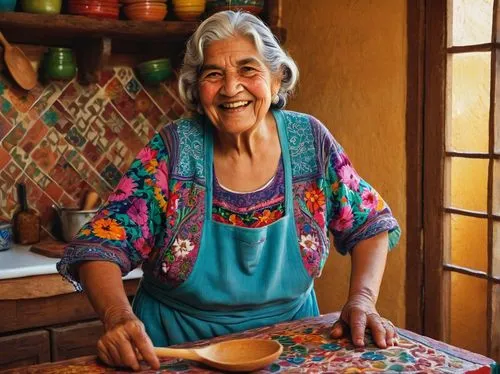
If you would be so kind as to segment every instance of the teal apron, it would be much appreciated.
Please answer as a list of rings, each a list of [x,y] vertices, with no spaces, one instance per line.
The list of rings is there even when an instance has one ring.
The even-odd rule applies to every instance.
[[[206,186],[205,213],[201,243],[196,263],[188,279],[172,290],[145,274],[134,301],[134,312],[144,322],[147,332],[155,346],[165,346],[217,336],[286,321],[319,315],[312,279],[304,267],[299,249],[293,210],[292,177],[290,157],[282,112],[273,112],[277,123],[285,175],[285,214],[281,219],[261,228],[248,228],[229,225],[212,220],[213,164],[213,142],[212,125],[207,123],[204,142]]]

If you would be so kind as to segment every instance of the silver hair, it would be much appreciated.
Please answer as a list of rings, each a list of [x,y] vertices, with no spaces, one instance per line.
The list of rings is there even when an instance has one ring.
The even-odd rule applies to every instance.
[[[245,12],[224,11],[216,13],[202,22],[187,43],[186,51],[179,77],[179,92],[182,100],[188,109],[204,113],[199,99],[198,84],[199,74],[204,61],[204,49],[212,42],[227,39],[239,35],[249,37],[254,43],[257,50],[270,70],[273,76],[281,76],[281,84],[278,94],[280,98],[280,107],[284,106],[288,97],[293,91],[298,80],[299,72],[294,60],[283,50],[269,28],[257,17]]]

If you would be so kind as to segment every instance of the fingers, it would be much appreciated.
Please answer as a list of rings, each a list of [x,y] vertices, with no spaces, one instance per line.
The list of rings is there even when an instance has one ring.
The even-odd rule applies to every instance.
[[[137,350],[137,356],[148,363],[152,369],[156,370],[160,368],[160,363],[158,358],[154,351],[154,348],[151,340],[147,334],[143,325],[138,326],[138,328],[133,331],[131,336]]]
[[[374,342],[380,348],[386,348],[389,346],[393,346],[397,344],[398,338],[396,327],[388,319],[382,318],[376,313],[371,313],[373,314],[368,315],[367,326],[370,328]]]
[[[347,335],[348,330],[348,326],[340,319],[333,324],[332,329],[330,334],[332,338],[338,339],[346,335]]]
[[[350,327],[352,340],[354,345],[359,347],[363,347],[365,345],[364,336],[367,324],[367,315],[363,311],[359,310],[354,310],[350,315],[349,323]]]
[[[130,320],[108,331],[102,336],[97,345],[99,358],[108,365],[116,367],[129,367],[136,371],[140,370],[139,360],[143,359],[154,369],[159,369],[160,365],[158,359],[154,353],[153,344],[145,331],[144,326],[139,320]]]

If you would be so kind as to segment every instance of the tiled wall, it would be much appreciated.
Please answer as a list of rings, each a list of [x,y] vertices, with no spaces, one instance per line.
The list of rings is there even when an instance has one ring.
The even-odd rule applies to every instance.
[[[157,87],[143,87],[130,67],[115,67],[102,72],[100,82],[83,87],[75,80],[68,82],[53,81],[44,85],[39,85],[28,93],[20,89],[6,76],[0,73],[0,217],[10,220],[17,207],[16,182],[25,181],[28,192],[28,205],[40,212],[44,236],[51,232],[56,213],[51,205],[78,207],[87,191],[93,189],[104,199],[112,190],[137,153],[161,126],[183,114],[184,109],[178,98],[175,78]]]

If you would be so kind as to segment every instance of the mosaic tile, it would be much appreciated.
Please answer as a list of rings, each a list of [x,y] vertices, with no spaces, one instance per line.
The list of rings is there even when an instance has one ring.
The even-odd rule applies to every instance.
[[[162,84],[157,86],[148,86],[144,88],[147,93],[151,96],[153,100],[157,103],[158,107],[164,110],[167,108],[169,108],[176,102],[174,98],[166,88],[165,85]]]
[[[65,139],[69,142],[68,143],[76,147],[80,148],[84,146],[86,142],[86,140],[80,133],[76,126],[72,126],[66,135]]]
[[[59,206],[61,207],[74,208],[78,207],[78,202],[73,198],[66,193],[65,192],[59,200]]]
[[[97,164],[98,162],[103,156],[98,147],[91,142],[87,142],[87,143],[82,150],[83,155],[89,162],[93,164]]]
[[[141,140],[143,143],[147,143],[154,135],[156,133],[155,129],[151,127],[149,121],[141,114],[136,117],[132,123],[132,127],[133,127],[135,132]]]
[[[135,101],[136,108],[137,112],[143,114],[153,128],[156,128],[160,122],[160,120],[162,113],[156,104],[152,100],[150,96],[145,92],[147,91],[141,90],[137,95]]]
[[[64,191],[74,199],[78,197],[79,193],[78,189],[81,182],[81,178],[77,171],[73,167],[68,161],[61,157],[56,164],[54,168],[50,172],[49,176],[62,187]]]
[[[64,192],[62,188],[56,183],[55,182],[50,180],[45,189],[45,193],[53,200],[57,202],[60,198]]]
[[[114,70],[110,69],[105,69],[101,71],[101,73],[100,78],[98,84],[99,86],[103,87],[113,78],[115,73]]]
[[[40,144],[34,151],[31,156],[32,160],[42,169],[49,174],[55,166],[60,156],[57,151],[57,147],[45,139],[40,143]]]
[[[10,153],[12,158],[17,164],[20,168],[24,170],[29,160],[29,158],[27,154],[22,148],[15,146],[11,151]]]
[[[111,99],[112,103],[117,110],[125,120],[130,121],[134,119],[137,114],[137,112],[135,104],[135,100],[129,96],[125,90],[120,85],[120,89],[114,93],[114,97]]]
[[[4,168],[4,172],[13,180],[15,181],[22,173],[22,171],[18,166],[12,159],[11,162]]]
[[[112,164],[108,164],[101,175],[114,189],[116,187],[121,177],[121,174],[119,170]]]
[[[17,110],[19,112],[23,113],[27,113],[43,93],[43,86],[38,85],[29,91],[25,91],[16,85],[12,85],[6,92],[6,96],[8,99]]]
[[[5,118],[10,122],[14,124],[18,118],[19,117],[19,113],[9,100],[2,96],[0,96],[0,111]]]
[[[0,149],[0,170],[2,170],[4,166],[6,166],[10,160],[10,156],[8,152],[5,150],[1,148]]]
[[[124,85],[134,76],[133,71],[131,68],[127,67],[119,67],[115,68],[115,75],[122,84],[123,85]]]
[[[103,121],[99,116],[91,125],[90,125],[86,135],[87,140],[97,147],[98,151],[102,154],[106,153],[111,146],[117,138],[117,136]]]
[[[31,120],[36,120],[55,102],[57,98],[60,94],[60,90],[57,86],[51,83],[45,86],[42,94],[36,102],[31,108],[28,115]]]
[[[122,173],[126,171],[134,159],[136,154],[132,153],[128,147],[120,140],[117,140],[114,144],[110,150],[107,155],[110,160],[115,167]]]
[[[9,121],[2,116],[0,114],[0,140],[2,140],[12,128],[13,126]]]
[[[19,145],[29,155],[33,149],[40,143],[47,133],[48,131],[47,127],[45,126],[43,122],[39,120],[34,123],[28,130]]]
[[[131,78],[125,86],[127,92],[128,92],[131,97],[135,98],[136,94],[141,90],[141,86],[137,79],[133,78]]]
[[[64,136],[59,133],[54,129],[50,129],[46,137],[46,139],[49,143],[51,145],[55,147],[55,151],[59,154],[64,154],[70,147],[69,143],[68,143],[64,137]]]

